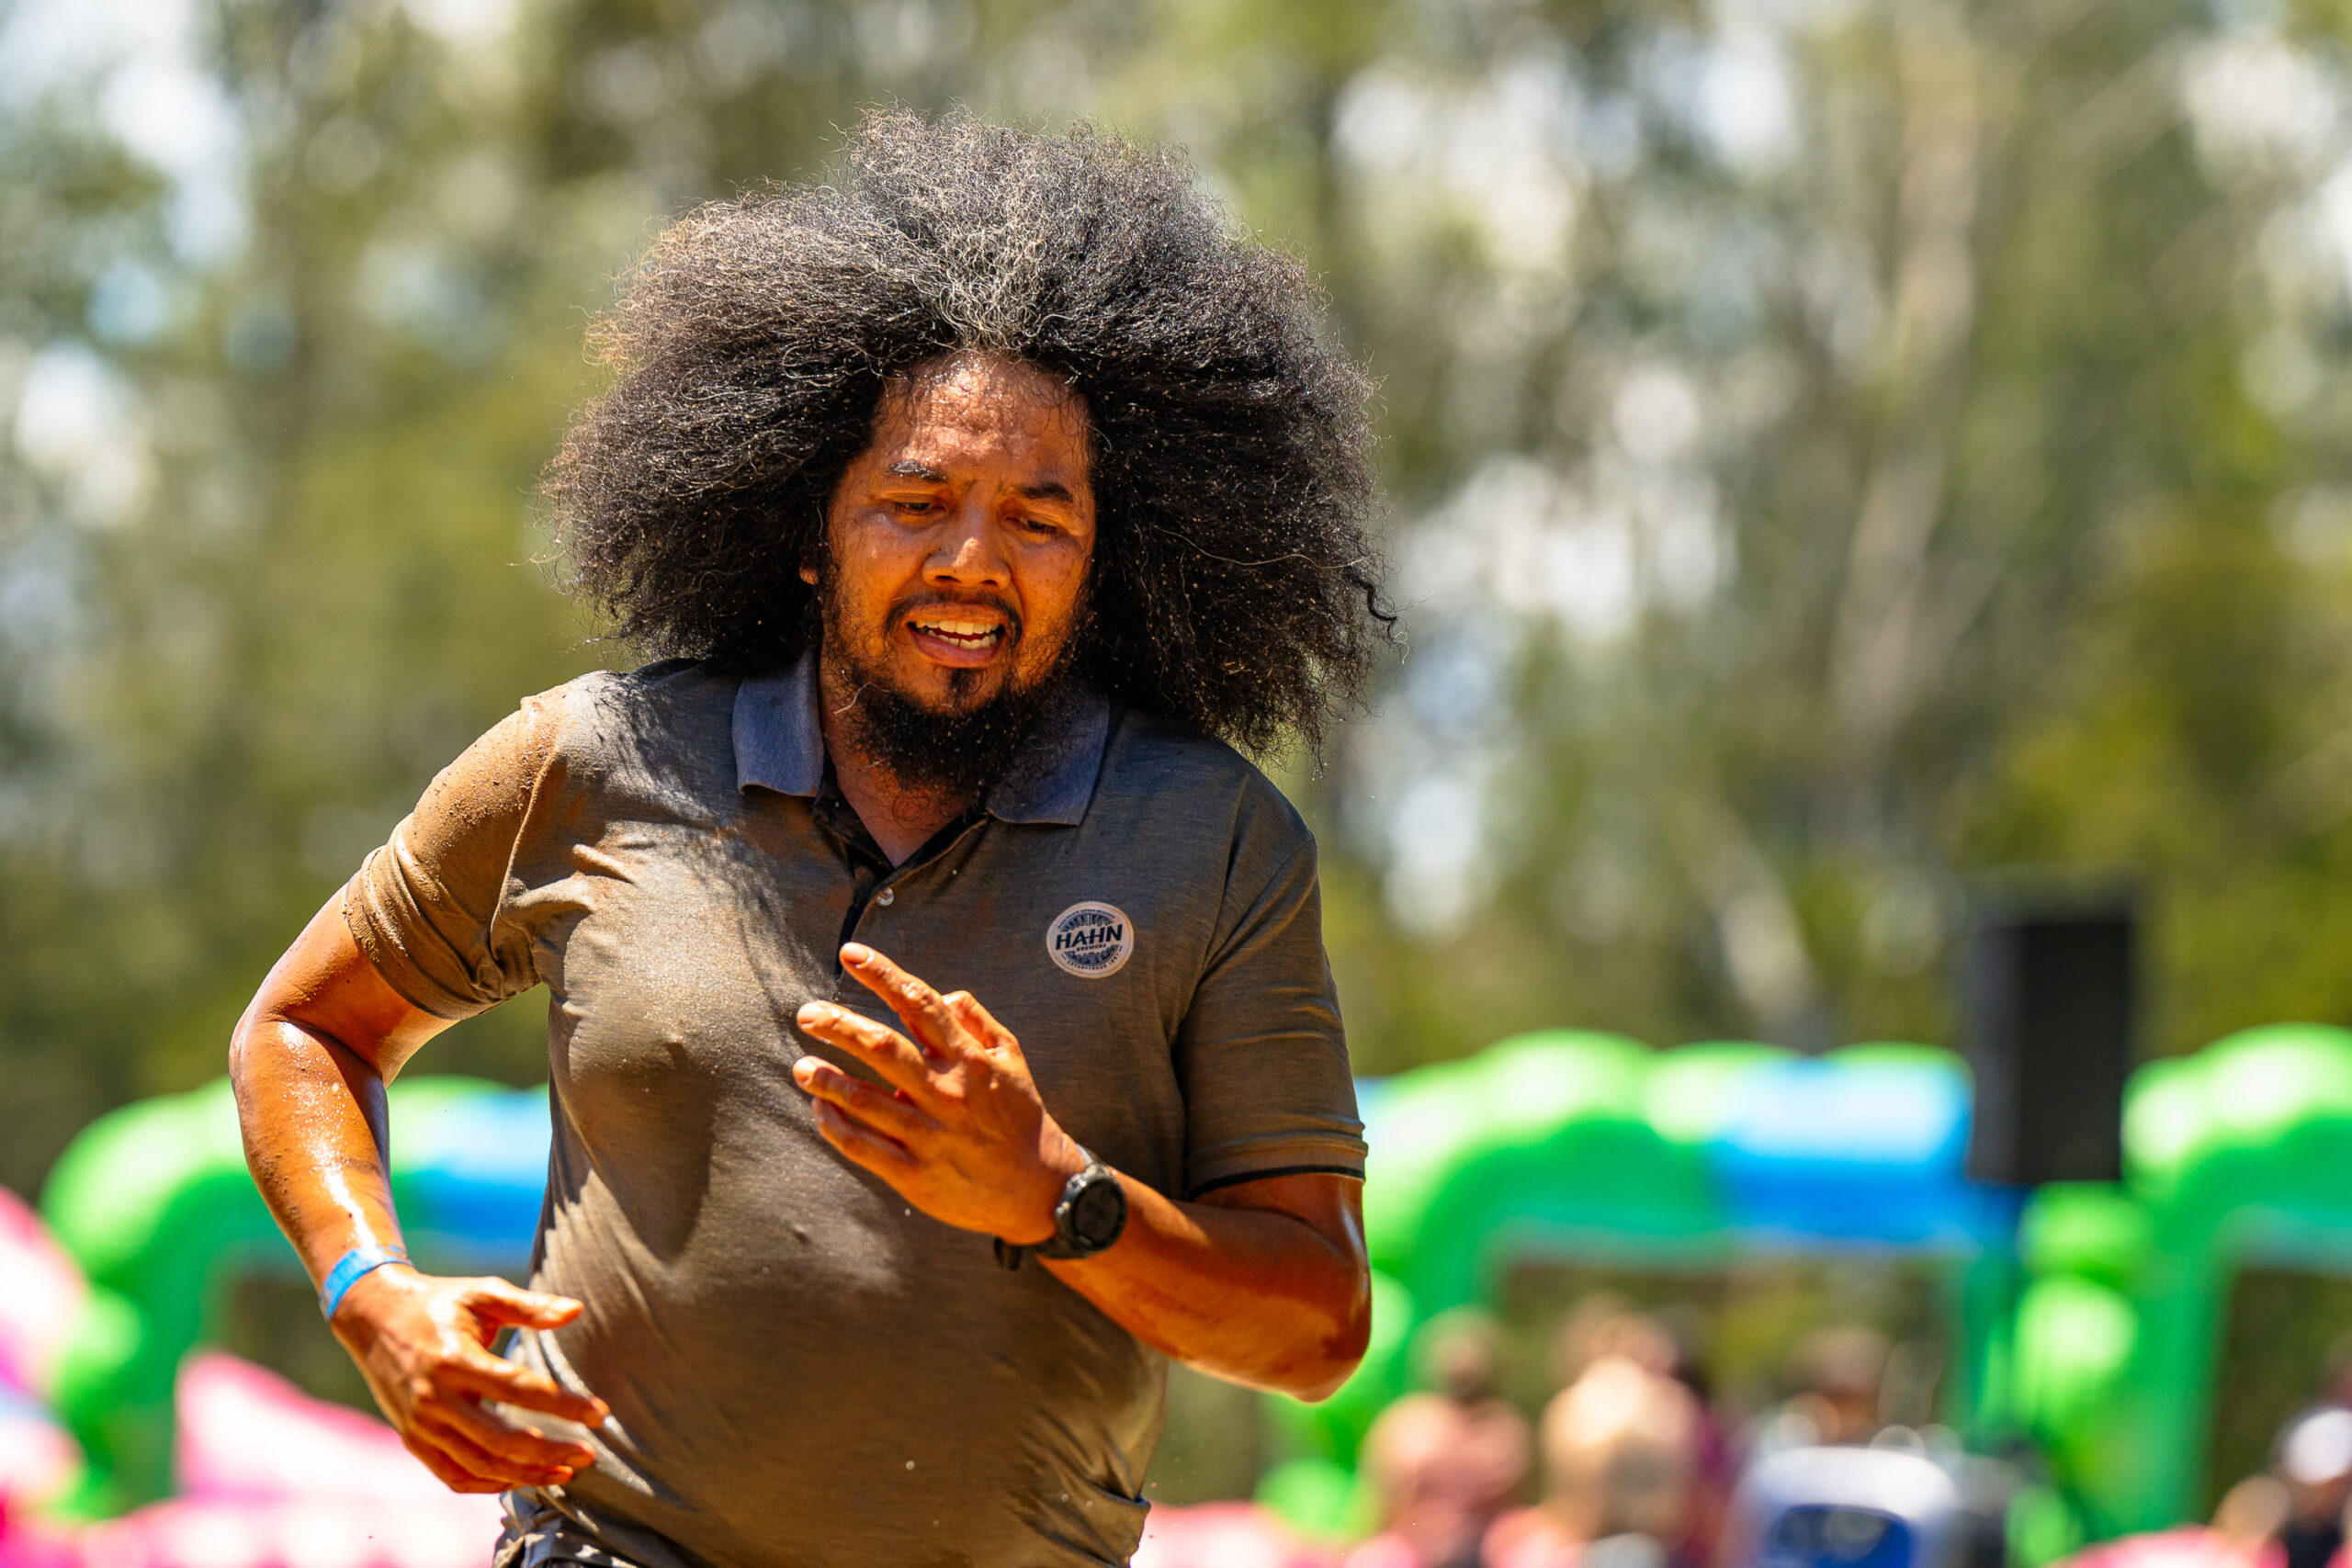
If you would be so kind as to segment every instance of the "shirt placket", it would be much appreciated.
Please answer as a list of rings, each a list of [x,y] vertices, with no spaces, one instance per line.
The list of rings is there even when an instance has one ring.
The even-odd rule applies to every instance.
[[[851,809],[838,799],[828,804],[837,818],[827,825],[842,842],[850,863],[853,886],[850,908],[842,929],[841,942],[862,941],[888,953],[888,942],[867,935],[867,928],[876,910],[894,910],[910,879],[944,859],[981,824],[978,814],[956,825],[953,832],[924,846],[906,862],[895,867],[889,866],[859,823],[853,828],[837,818]],[[841,965],[837,947],[833,965],[833,1001],[847,1006],[852,1000],[871,1001],[872,994],[864,987],[849,981]]]

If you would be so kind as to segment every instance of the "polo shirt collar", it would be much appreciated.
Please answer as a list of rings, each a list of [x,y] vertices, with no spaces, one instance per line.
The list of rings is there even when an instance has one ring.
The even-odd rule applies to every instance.
[[[1077,826],[1082,821],[1098,777],[1111,720],[1108,702],[1094,687],[1074,678],[1066,681],[1035,724],[1004,775],[990,788],[985,806],[989,814],[1006,822]]]
[[[731,723],[740,791],[755,785],[783,794],[813,798],[822,790],[826,761],[818,706],[815,657],[810,653],[786,671],[742,681],[735,701]]]
[[[1066,683],[1041,716],[1003,776],[991,788],[984,805],[988,813],[1005,822],[1076,826],[1081,822],[1098,776],[1110,723],[1109,704],[1093,687],[1074,680]],[[816,655],[812,649],[789,670],[741,682],[731,717],[739,790],[755,786],[812,799],[823,790],[827,764],[820,723]]]

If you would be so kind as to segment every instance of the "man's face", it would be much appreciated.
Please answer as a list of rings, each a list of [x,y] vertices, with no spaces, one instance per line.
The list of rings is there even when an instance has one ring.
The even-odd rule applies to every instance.
[[[941,716],[972,712],[1008,692],[1035,686],[1058,671],[1082,613],[1095,529],[1083,403],[1063,385],[1032,366],[989,355],[956,355],[920,367],[883,398],[872,444],[848,465],[827,514],[831,578],[826,592],[826,630],[838,656],[863,681],[877,682],[914,707]]]

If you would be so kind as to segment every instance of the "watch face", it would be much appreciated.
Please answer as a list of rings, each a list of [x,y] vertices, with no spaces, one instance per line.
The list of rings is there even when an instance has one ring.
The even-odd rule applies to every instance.
[[[1087,1183],[1072,1201],[1069,1210],[1070,1227],[1076,1237],[1084,1244],[1100,1247],[1111,1244],[1122,1229],[1126,1209],[1125,1197],[1115,1175],[1108,1175]]]

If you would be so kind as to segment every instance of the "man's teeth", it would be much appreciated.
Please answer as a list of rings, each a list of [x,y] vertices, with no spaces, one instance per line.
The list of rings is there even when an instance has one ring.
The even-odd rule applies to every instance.
[[[1001,636],[1003,628],[1001,623],[982,621],[944,620],[915,622],[915,630],[953,641],[979,642],[992,640]]]

